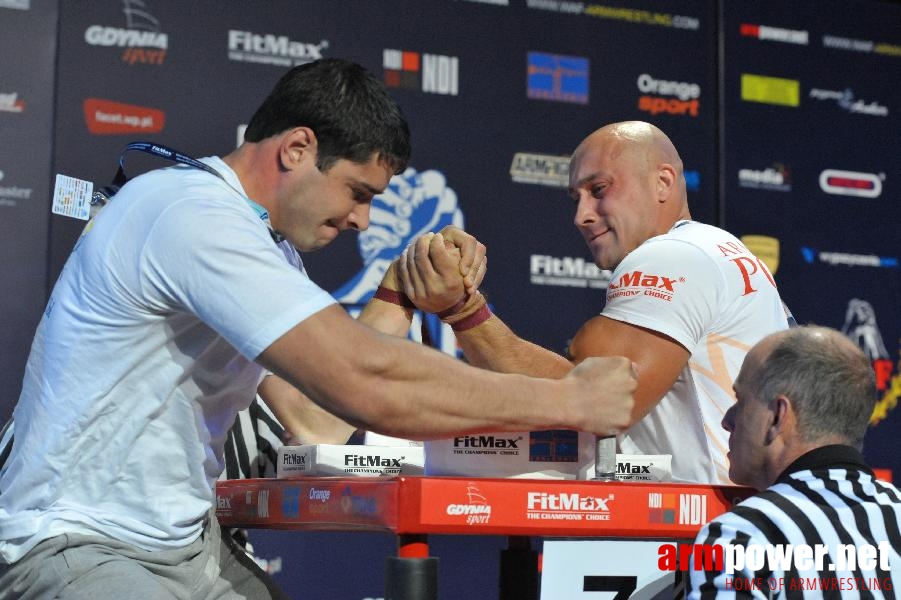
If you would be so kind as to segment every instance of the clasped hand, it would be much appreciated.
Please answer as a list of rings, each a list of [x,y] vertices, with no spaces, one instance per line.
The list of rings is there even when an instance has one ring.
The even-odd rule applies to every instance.
[[[454,307],[476,293],[487,271],[486,247],[475,238],[456,226],[447,226],[438,233],[427,233],[413,241],[396,260],[394,265],[401,289],[420,310],[431,313],[441,313]]]

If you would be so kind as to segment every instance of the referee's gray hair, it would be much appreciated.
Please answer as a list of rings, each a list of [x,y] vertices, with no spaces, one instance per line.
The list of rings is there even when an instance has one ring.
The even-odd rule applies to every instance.
[[[875,374],[869,360],[855,344],[838,331],[825,327],[808,325],[794,328],[779,333],[772,349],[757,371],[755,396],[761,401],[768,402],[780,395],[786,395],[791,401],[797,416],[799,433],[804,442],[815,442],[822,439],[840,437],[859,449],[876,402]]]

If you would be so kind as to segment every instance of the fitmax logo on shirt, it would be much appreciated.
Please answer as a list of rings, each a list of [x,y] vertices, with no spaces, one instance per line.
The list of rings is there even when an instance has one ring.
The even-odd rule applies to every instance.
[[[623,274],[614,282],[609,285],[607,296],[608,301],[615,298],[642,295],[653,297],[666,301],[671,301],[676,292],[675,284],[685,282],[685,277],[673,278],[651,274],[647,274],[637,270]]]

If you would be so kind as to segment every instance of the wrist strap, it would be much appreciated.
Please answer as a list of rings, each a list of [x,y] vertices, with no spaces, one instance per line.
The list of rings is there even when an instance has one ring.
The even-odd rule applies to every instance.
[[[469,295],[465,295],[462,299],[454,305],[436,314],[442,320],[452,316],[462,311],[470,297]]]
[[[487,304],[484,304],[476,311],[470,315],[456,322],[451,324],[452,330],[456,332],[462,332],[473,328],[481,324],[490,318],[493,314]]]
[[[415,306],[408,296],[402,292],[389,289],[381,285],[377,289],[373,296],[373,298],[400,306],[404,308],[408,308],[413,309]]]

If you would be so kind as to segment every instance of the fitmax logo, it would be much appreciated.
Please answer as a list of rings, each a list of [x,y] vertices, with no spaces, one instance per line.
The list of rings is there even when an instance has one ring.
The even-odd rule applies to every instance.
[[[620,462],[617,465],[616,473],[621,474],[650,474],[649,465],[633,465],[628,462],[624,463]]]
[[[479,448],[497,448],[518,449],[518,444],[521,438],[503,438],[492,436],[463,436],[454,438],[454,447]]]
[[[402,466],[400,461],[404,458],[383,458],[377,455],[372,456],[347,454],[344,461],[345,466],[353,465],[359,467],[367,466],[392,467],[401,468]]]

